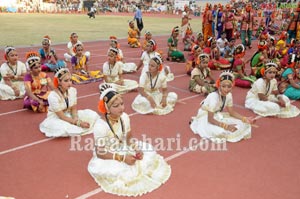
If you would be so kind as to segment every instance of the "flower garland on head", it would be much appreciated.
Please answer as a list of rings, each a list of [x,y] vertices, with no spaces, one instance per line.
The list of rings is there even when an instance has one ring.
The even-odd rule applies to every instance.
[[[120,51],[116,48],[110,47],[107,54],[109,56],[110,55],[114,55],[112,56],[116,57],[116,61],[121,61],[122,59],[122,57],[120,57],[119,52]]]
[[[219,88],[221,83],[221,82],[225,81],[229,81],[234,86],[235,83],[234,80],[235,79],[233,74],[232,72],[227,70],[227,71],[222,72],[219,77],[217,81],[216,82],[216,87]]]
[[[148,44],[152,45],[152,49],[154,52],[157,48],[157,45],[155,41],[152,39],[151,38],[148,42]]]
[[[58,85],[59,80],[61,80],[65,75],[70,73],[70,72],[68,68],[60,67],[61,68],[57,68],[54,72],[53,84],[55,88],[58,88],[59,84]]]
[[[76,35],[78,34],[74,32],[72,34],[71,32],[70,39],[71,40],[73,39],[71,38],[75,35]]]
[[[83,50],[83,44],[78,42],[74,45],[73,51],[76,52],[78,51],[76,50],[80,47],[82,47]]]
[[[264,40],[260,41],[259,41],[258,45],[258,49],[261,51],[268,49],[267,42]]]
[[[243,44],[240,44],[236,46],[234,50],[234,56],[237,58],[241,58],[245,56],[245,48]]]
[[[179,33],[179,26],[175,26],[172,30],[172,35],[175,33]]]
[[[260,72],[263,77],[266,73],[267,72],[273,70],[278,71],[278,65],[273,61],[269,61],[269,62],[265,64],[265,65],[260,71]]]
[[[269,38],[272,45],[275,45],[276,43],[276,41],[275,37],[271,36]],[[291,42],[291,44],[295,42],[292,42],[293,40],[292,38]]]
[[[209,61],[209,55],[205,53],[200,54],[197,58],[196,63],[198,65],[203,61]]]
[[[155,55],[152,59],[154,62],[155,60],[155,62],[158,66],[158,71],[162,71],[163,66],[162,65],[162,59],[160,55],[159,54]]]
[[[193,44],[192,48],[191,49],[191,53],[194,55],[196,51],[200,48],[197,44]]]
[[[4,53],[4,58],[7,62],[8,61],[8,57],[9,53],[16,50],[15,48],[11,46],[7,46],[4,50],[5,54]]]
[[[197,37],[197,41],[201,36],[203,39],[203,34],[200,32],[198,32],[196,36]]]
[[[150,31],[146,31],[145,33],[145,37],[152,36],[152,33]]]
[[[99,86],[100,90],[100,99],[98,104],[98,108],[99,112],[104,113],[102,114],[107,114],[108,107],[110,107],[112,102],[114,101],[113,99],[117,97],[121,97],[121,95],[110,85],[106,83],[103,83]]]
[[[129,26],[132,25],[134,25],[134,21],[132,20],[130,21],[128,21]]]
[[[109,37],[110,41],[115,43],[117,48],[120,48],[120,44],[118,43],[117,38],[116,36],[111,36]]]
[[[42,44],[46,44],[51,45],[51,40],[49,36],[47,35],[46,35],[43,37]]]
[[[118,55],[119,51],[117,48],[110,47],[108,51],[108,56],[111,52],[112,53],[116,56]]]
[[[25,58],[26,56],[26,66],[28,70],[29,70],[38,63],[40,63],[40,57],[38,53],[34,51],[29,51],[31,52],[27,52]]]

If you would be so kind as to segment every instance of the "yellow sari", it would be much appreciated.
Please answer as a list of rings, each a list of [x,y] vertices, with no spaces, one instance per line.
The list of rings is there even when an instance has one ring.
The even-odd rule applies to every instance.
[[[73,73],[71,78],[74,85],[75,84],[86,84],[92,82],[97,82],[102,80],[103,76],[102,72],[100,70],[92,71],[86,71],[84,67],[86,64],[88,60],[86,56],[84,54],[79,60],[77,59],[75,63],[73,57],[72,60],[74,65],[73,67],[77,72],[78,73]]]
[[[134,29],[130,28],[128,30],[128,45],[129,43],[130,47],[135,48],[137,48],[141,46],[141,45],[138,39],[137,40],[138,36],[139,30],[135,28]]]

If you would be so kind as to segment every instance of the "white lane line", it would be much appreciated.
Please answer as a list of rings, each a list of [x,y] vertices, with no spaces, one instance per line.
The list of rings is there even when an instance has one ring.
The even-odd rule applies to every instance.
[[[183,98],[177,101],[182,102],[183,102],[183,101],[197,97],[199,97],[199,95],[192,95],[194,96],[185,97],[187,98]]]
[[[3,151],[0,152],[0,155],[2,155],[15,151],[29,147],[42,143],[55,139],[56,138],[48,138],[46,139],[45,139],[34,142],[24,145],[23,145],[13,148]]]
[[[185,77],[189,75],[186,74],[182,74],[180,75],[174,76],[174,78]]]
[[[39,144],[49,141],[53,139],[56,139],[54,138],[48,138],[41,140],[27,144],[16,147],[2,151],[1,150],[0,155],[2,155],[12,152],[22,149],[26,148]],[[177,101],[182,101],[190,99],[195,97],[197,96],[193,96],[185,98],[184,98]],[[135,112],[128,115],[131,116],[137,115],[140,113]],[[91,95],[87,95],[90,96],[91,96]],[[93,95],[95,94],[91,94]]]
[[[2,116],[11,114],[20,112],[27,111],[27,109],[20,109],[16,110],[3,113],[0,113],[0,117]],[[98,93],[94,93],[86,95],[82,96],[79,96],[78,99],[80,99],[93,96],[98,95],[100,94]],[[175,76],[175,78],[185,76],[185,74],[183,74],[181,75]],[[133,77],[138,77],[132,74],[128,74],[131,75]],[[177,90],[182,90],[183,92],[183,90],[178,88]],[[174,88],[176,87],[171,87]]]
[[[103,191],[101,188],[98,188],[94,190],[80,196],[75,198],[76,199],[85,199],[92,196],[97,194]]]
[[[79,96],[78,99],[79,99],[85,98],[97,95],[100,95],[100,93],[94,93],[86,95],[82,96]]]
[[[11,111],[3,113],[0,114],[0,116],[2,116],[15,113],[26,111],[28,109],[18,109],[20,110]]]
[[[13,148],[3,151],[0,152],[0,155],[6,154],[12,152],[25,148],[35,145],[52,140],[52,139],[56,139],[54,138],[49,138],[45,139],[31,143],[23,145]],[[179,103],[184,104],[184,102],[183,101],[191,99],[200,96],[198,95],[195,95],[191,96],[178,100]],[[79,97],[79,98],[83,98],[87,96],[93,96],[99,94],[97,93],[93,94],[92,94],[84,96]],[[139,114],[140,113],[135,112],[129,115],[130,116],[131,116]],[[262,118],[261,116],[257,116],[255,119],[257,120],[258,119]],[[294,100],[290,102],[295,102]],[[245,107],[241,107],[241,108],[245,108],[246,109]],[[2,115],[1,113],[0,117]],[[237,106],[239,106],[238,104]]]
[[[29,110],[27,109],[18,109],[20,110],[11,111],[3,113],[0,114],[0,117],[5,115],[21,112]],[[97,95],[99,95],[99,93],[94,93],[86,95],[83,96],[79,96],[78,99],[86,98],[89,97]]]

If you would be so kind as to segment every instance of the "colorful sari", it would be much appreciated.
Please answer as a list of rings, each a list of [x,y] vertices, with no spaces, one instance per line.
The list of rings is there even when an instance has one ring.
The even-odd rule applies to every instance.
[[[284,85],[286,85],[285,88],[283,88],[281,92],[286,96],[291,99],[296,100],[300,99],[300,88],[296,88],[291,85],[288,81],[289,81],[289,76],[295,76],[295,72],[291,68],[287,68],[282,74],[282,78],[283,80],[279,85],[279,91],[281,90],[280,87]]]
[[[209,54],[211,59],[210,60],[208,64],[208,67],[213,70],[218,70],[229,69],[231,66],[230,61],[220,56],[220,53],[218,48],[217,47],[212,49],[208,47],[206,47],[203,51],[204,53]]]
[[[31,88],[31,92],[38,98],[42,100],[43,102],[42,107],[41,105],[37,100],[33,99],[27,94],[24,99],[24,103],[23,101],[24,106],[23,107],[34,111],[35,112],[47,112],[48,102],[48,96],[51,90],[50,89],[48,83],[50,81],[50,77],[48,77],[46,73],[42,72],[40,72],[38,76],[33,76],[29,73],[25,75],[24,80],[25,85]]]
[[[86,84],[88,83],[101,81],[103,77],[103,75],[100,70],[92,71],[85,71],[84,67],[83,66],[88,62],[88,58],[84,55],[78,60],[76,56],[73,56],[71,60],[71,62],[75,71],[77,71],[77,73],[73,73],[71,78],[74,85],[75,84]]]
[[[258,51],[252,56],[252,57],[250,61],[251,71],[251,75],[255,76],[257,78],[263,77],[262,76],[260,72],[263,67],[264,67],[264,63],[260,63],[260,60],[259,60],[262,55],[262,52]]]
[[[137,40],[138,36],[138,29],[134,28],[136,29],[129,28],[128,31],[128,42],[129,46],[133,48],[137,48],[141,46],[141,45],[138,39]]]
[[[171,61],[184,62],[185,62],[185,58],[183,52],[182,52],[178,50],[177,49],[178,43],[178,39],[171,36],[168,40],[168,43],[172,44],[171,45],[171,47],[169,47],[168,52],[168,57],[171,58]]]
[[[41,66],[43,71],[48,71],[46,70],[54,71],[58,68],[66,67],[66,63],[62,60],[57,60],[56,53],[54,49],[50,49],[50,51],[48,54],[42,47],[39,51],[39,53],[41,57]],[[55,59],[56,61],[54,61]]]
[[[239,87],[246,88],[251,88],[252,83],[254,83],[256,79],[256,77],[254,76],[248,76],[244,75],[242,78],[241,75],[239,73],[240,70],[242,73],[243,74],[245,74],[245,65],[244,65],[242,60],[241,59],[238,59],[234,60],[234,61],[232,70],[235,76],[235,85]]]

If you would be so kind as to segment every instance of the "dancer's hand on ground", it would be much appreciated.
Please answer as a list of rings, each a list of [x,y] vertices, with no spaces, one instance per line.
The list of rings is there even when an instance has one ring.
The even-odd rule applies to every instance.
[[[228,131],[233,132],[237,130],[236,125],[237,124],[229,124],[227,128]]]
[[[155,102],[151,96],[150,96],[146,99],[148,99],[152,108],[155,108],[156,107],[156,103]]]
[[[129,165],[134,165],[136,161],[136,160],[135,156],[131,155],[126,155],[124,162]]]
[[[91,125],[87,122],[82,121],[80,124],[80,127],[85,128],[89,128],[90,126]]]

